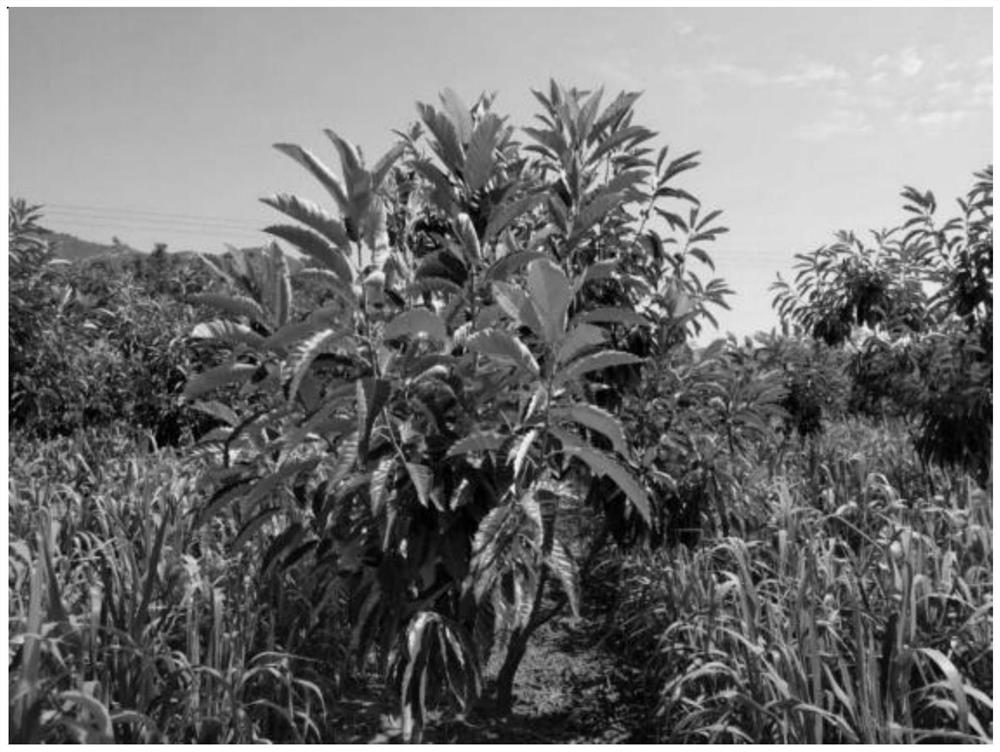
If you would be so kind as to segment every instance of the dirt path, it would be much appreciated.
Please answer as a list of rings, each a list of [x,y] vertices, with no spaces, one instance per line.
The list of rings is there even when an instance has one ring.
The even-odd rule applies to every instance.
[[[535,635],[516,677],[515,686],[516,702],[512,714],[504,718],[491,717],[487,710],[470,723],[451,724],[428,732],[428,741],[451,743],[638,743],[649,741],[643,729],[647,699],[643,695],[640,679],[600,644],[600,624],[588,619],[557,618]]]

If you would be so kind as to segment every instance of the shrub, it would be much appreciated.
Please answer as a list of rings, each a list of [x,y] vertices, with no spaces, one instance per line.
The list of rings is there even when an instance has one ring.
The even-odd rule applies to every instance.
[[[296,222],[266,228],[319,264],[294,274],[278,246],[215,265],[232,292],[197,298],[227,316],[196,327],[195,335],[229,345],[231,363],[199,375],[186,388],[191,399],[232,384],[256,401],[254,412],[239,415],[219,400],[209,403],[230,425],[211,434],[205,448],[223,465],[207,515],[230,511],[247,536],[269,530],[264,558],[275,581],[309,572],[312,608],[342,609],[353,629],[349,652],[362,664],[371,657],[391,675],[400,700],[405,738],[419,740],[431,697],[467,709],[476,701],[491,645],[504,655],[496,682],[498,705],[509,710],[514,676],[532,633],[563,606],[578,607],[578,564],[558,520],[588,477],[606,476],[624,493],[630,515],[651,523],[648,492],[635,477],[631,448],[607,398],[613,384],[632,378],[642,358],[620,347],[654,322],[635,311],[640,302],[682,339],[703,308],[723,295],[721,282],[703,288],[682,271],[651,281],[642,273],[668,264],[654,219],[689,238],[683,252],[704,261],[717,214],[684,218],[666,206],[698,202],[671,181],[694,164],[694,154],[667,161],[665,148],[653,159],[645,145],[655,134],[632,123],[635,94],[622,94],[602,110],[600,94],[564,89],[554,84],[540,94],[542,127],[523,129],[533,143],[523,147],[484,96],[470,109],[448,90],[441,108],[419,104],[422,123],[369,169],[351,144],[327,130],[341,161],[340,178],[306,149],[285,143],[276,146],[314,175],[333,198],[336,215],[298,197],[280,193],[264,201]],[[333,296],[327,304],[298,318],[292,276],[324,284]]]

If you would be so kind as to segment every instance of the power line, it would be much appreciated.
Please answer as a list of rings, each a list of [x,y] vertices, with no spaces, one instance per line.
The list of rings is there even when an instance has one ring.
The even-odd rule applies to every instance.
[[[91,222],[77,220],[69,221],[60,218],[59,222],[64,226],[71,225],[77,227],[83,227],[105,229],[114,232],[132,231],[139,232],[150,232],[167,234],[178,233],[227,238],[238,236],[248,237],[253,236],[258,237],[263,234],[252,230],[227,230],[223,228],[213,229],[171,228],[122,224],[121,223]]]
[[[188,219],[210,223],[245,224],[253,222],[245,218],[219,217],[204,215],[199,215],[163,212],[122,207],[95,206],[75,204],[47,203],[43,205],[43,209],[51,208],[73,212],[81,211],[86,212],[96,212],[108,214],[143,215],[153,217]]]
[[[247,225],[205,224],[188,220],[151,219],[136,217],[123,217],[93,214],[83,215],[63,213],[61,209],[46,215],[52,219],[64,222],[95,221],[105,223],[115,223],[125,227],[131,224],[138,224],[155,228],[162,227],[166,229],[182,228],[211,231],[244,231],[252,229]]]

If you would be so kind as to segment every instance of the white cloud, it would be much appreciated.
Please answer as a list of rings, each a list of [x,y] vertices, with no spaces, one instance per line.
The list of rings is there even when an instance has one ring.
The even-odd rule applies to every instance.
[[[891,57],[887,54],[881,54],[872,60],[872,67],[877,70],[883,68],[889,64]]]
[[[826,141],[836,136],[865,133],[872,131],[872,126],[866,113],[859,109],[835,108],[823,119],[799,128],[795,135],[802,140],[814,142]]]
[[[912,77],[919,73],[924,66],[924,62],[917,53],[914,47],[904,49],[900,57],[899,64],[899,71],[906,77]]]
[[[897,122],[904,126],[914,125],[934,128],[958,125],[970,116],[969,110],[959,109],[954,110],[932,110],[918,113],[904,112],[897,117]]]
[[[833,65],[819,62],[808,62],[798,66],[795,70],[779,75],[774,79],[778,83],[799,86],[848,80],[849,76],[846,71]]]
[[[848,81],[850,77],[846,71],[834,65],[815,61],[810,61],[799,64],[790,70],[779,73],[770,73],[758,68],[723,62],[713,63],[706,69],[707,73],[731,78],[753,86],[777,85],[802,86]]]
[[[688,22],[678,20],[674,22],[673,26],[674,30],[678,35],[685,36],[689,35],[695,32],[696,30],[695,26]]]

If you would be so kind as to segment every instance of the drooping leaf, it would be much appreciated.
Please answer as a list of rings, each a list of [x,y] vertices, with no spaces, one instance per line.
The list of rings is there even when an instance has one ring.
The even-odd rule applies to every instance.
[[[623,492],[648,525],[651,521],[650,512],[650,504],[647,492],[631,474],[628,470],[603,453],[591,447],[581,446],[569,447],[563,446],[564,454],[577,457],[587,464],[595,475],[610,477]]]
[[[556,355],[556,362],[561,365],[572,360],[586,350],[606,344],[607,336],[605,331],[590,324],[582,323],[572,327],[562,342]]]
[[[556,375],[556,383],[566,383],[577,379],[587,373],[615,366],[636,364],[644,361],[644,359],[626,352],[616,351],[601,351],[581,358],[574,361]]]
[[[436,314],[426,309],[416,308],[401,313],[386,324],[384,332],[385,339],[389,340],[404,336],[413,336],[424,334],[440,342],[448,342],[447,328],[443,320]]]
[[[288,359],[285,365],[286,374],[284,378],[287,384],[287,401],[292,402],[296,395],[304,377],[309,368],[318,355],[326,348],[335,343],[344,336],[344,332],[328,328],[319,331],[307,337],[291,348]]]
[[[537,312],[544,331],[544,339],[550,345],[554,345],[562,338],[566,324],[566,315],[572,300],[572,291],[568,280],[562,270],[554,263],[547,259],[538,259],[528,264],[527,275],[527,287],[531,302]]]
[[[590,404],[577,404],[570,407],[553,410],[553,414],[559,419],[573,421],[603,435],[611,441],[613,449],[623,456],[628,456],[629,449],[623,426],[619,420],[609,412]]]
[[[292,244],[302,252],[336,274],[347,284],[352,283],[354,277],[352,269],[343,252],[317,233],[302,227],[291,225],[274,225],[264,228],[265,232],[282,239]]]
[[[192,376],[185,386],[183,394],[185,399],[193,399],[218,388],[248,381],[258,369],[258,365],[243,363],[230,363],[218,366]]]
[[[322,236],[335,246],[341,249],[349,249],[349,240],[342,222],[331,216],[317,204],[294,195],[285,193],[281,193],[260,199],[262,203],[272,207],[305,225]]]
[[[323,185],[335,200],[342,213],[349,214],[349,203],[346,191],[340,180],[319,160],[309,151],[296,145],[284,143],[274,144],[275,148],[290,157],[303,166]]]
[[[538,364],[531,352],[519,338],[507,332],[495,329],[478,332],[468,338],[468,345],[470,349],[500,362],[524,369],[534,376],[538,376],[540,372]]]

